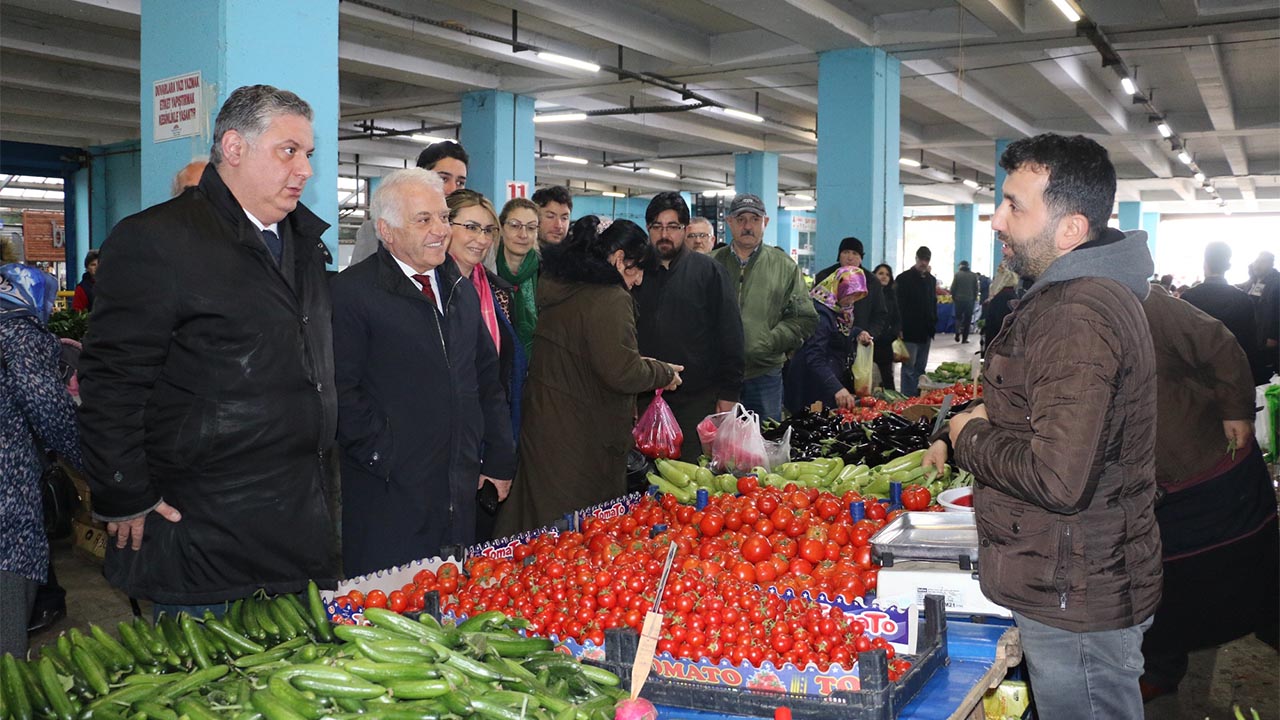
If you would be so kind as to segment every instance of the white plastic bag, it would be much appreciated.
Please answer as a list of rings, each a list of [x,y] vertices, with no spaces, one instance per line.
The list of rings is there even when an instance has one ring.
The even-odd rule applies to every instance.
[[[757,414],[747,410],[739,402],[721,423],[714,440],[712,457],[713,465],[718,471],[734,473],[745,473],[758,466],[764,466],[768,460]]]

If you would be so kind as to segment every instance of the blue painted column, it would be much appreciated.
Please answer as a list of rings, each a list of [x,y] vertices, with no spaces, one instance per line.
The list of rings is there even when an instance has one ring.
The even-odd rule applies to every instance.
[[[93,245],[93,240],[90,230],[90,171],[88,167],[82,167],[63,182],[74,187],[74,215],[64,215],[69,225],[74,222],[76,235],[79,240],[74,258],[68,247],[69,281],[71,276],[70,267],[83,268],[85,256],[91,247],[98,247]]]
[[[1137,201],[1119,202],[1118,221],[1119,219],[1119,229],[1124,231],[1140,229],[1141,223],[1142,207],[1142,203]]]
[[[1153,260],[1156,258],[1157,246],[1157,232],[1160,219],[1160,213],[1156,212],[1141,212],[1140,230],[1141,229],[1147,232],[1147,242],[1148,248]]]
[[[770,152],[751,152],[735,154],[735,193],[750,193],[760,197],[766,208],[772,208],[769,225],[765,228],[763,242],[769,245],[777,245],[779,219],[777,210],[778,186],[778,154]],[[725,243],[730,242],[733,235],[726,224]]]
[[[819,53],[819,89],[817,198],[818,229],[815,250],[818,265],[834,261],[841,238],[852,235],[862,240],[866,251],[862,265],[869,268],[886,261],[896,265],[902,225],[902,194],[899,177],[900,109],[900,62],[877,48],[853,48]]]
[[[534,98],[501,91],[483,90],[464,94],[462,100],[462,119],[459,139],[469,155],[467,187],[483,193],[499,210],[508,200],[508,182],[523,182],[528,184],[528,193],[532,195],[535,180]]]
[[[1003,200],[1003,185],[1008,174],[1000,165],[1000,158],[1012,141],[1008,139],[997,139],[995,145],[994,182],[994,202],[993,219]],[[989,276],[994,277],[996,269],[1003,260],[1002,244],[993,228],[991,237],[992,245],[992,256]]]
[[[315,149],[312,161],[314,175],[309,179],[301,201],[331,226],[323,237],[334,259],[338,257],[337,163],[338,81],[338,3],[303,0],[204,0],[198,3],[181,0],[142,0],[141,27],[141,57],[142,207],[168,200],[173,177],[190,160],[209,155],[214,121],[220,107],[232,90],[244,85],[268,84],[295,92],[312,106]],[[159,142],[154,138],[153,99],[155,81],[200,71],[204,108],[203,129],[201,135]]]
[[[978,226],[978,215],[975,204],[959,204],[954,207],[955,240],[954,259],[956,266],[961,261],[969,261],[972,268],[973,262],[973,245]]]

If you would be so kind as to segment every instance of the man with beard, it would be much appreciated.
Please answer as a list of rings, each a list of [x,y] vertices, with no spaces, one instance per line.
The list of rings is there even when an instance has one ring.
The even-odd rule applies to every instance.
[[[556,245],[563,241],[568,232],[573,204],[572,198],[567,188],[560,185],[536,190],[530,199],[539,207],[539,227],[538,238],[539,248],[544,248],[548,245]]]
[[[745,352],[744,377],[741,399],[743,405],[764,419],[781,420],[783,396],[782,367],[788,355],[798,349],[817,327],[818,317],[798,266],[785,252],[774,246],[765,246],[762,241],[769,218],[762,198],[752,194],[738,194],[730,205],[727,220],[732,235],[731,244],[714,251],[710,256],[724,266],[733,285],[737,286],[737,299],[742,318]]]
[[[726,268],[708,257],[693,250],[686,242],[686,230],[690,225],[690,210],[678,192],[661,192],[653,198],[645,212],[650,239],[659,254],[660,266],[646,275],[645,282],[633,289],[638,311],[637,336],[640,353],[684,366],[682,386],[663,395],[673,411],[684,435],[681,457],[690,462],[702,454],[696,426],[707,414],[729,411],[738,400],[743,380],[744,354],[743,328]]]
[[[1048,134],[1012,142],[999,161],[1008,173],[992,224],[1007,248],[1006,267],[1033,282],[987,350],[983,374],[985,403],[952,418],[947,432],[958,466],[974,473],[981,590],[992,601],[1011,609],[1020,634],[1039,717],[1045,720],[1068,718],[1141,719],[1142,639],[1162,596],[1161,542],[1155,519],[1156,357],[1142,302],[1148,295],[1153,265],[1142,230],[1125,233],[1107,227],[1117,180],[1106,150],[1091,139]],[[948,453],[945,440],[932,443],[924,464],[938,467]]]

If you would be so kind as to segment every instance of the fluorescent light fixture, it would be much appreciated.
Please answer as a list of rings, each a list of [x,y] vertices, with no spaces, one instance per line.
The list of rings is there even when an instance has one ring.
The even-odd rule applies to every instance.
[[[548,62],[552,63],[584,70],[591,72],[599,72],[600,66],[597,64],[549,52],[537,52],[537,57]]]
[[[567,163],[581,165],[587,165],[589,160],[573,156],[555,154],[551,156],[551,160]]]
[[[656,175],[661,177],[673,179],[679,177],[676,173],[661,169],[652,167],[645,170],[650,174]]]
[[[624,198],[628,196],[624,193],[622,193],[613,191],[606,191],[602,192],[603,197],[618,198]]]
[[[963,184],[975,190],[981,189],[981,185],[977,182],[973,180],[967,178],[962,180]]]
[[[724,108],[723,112],[728,115],[753,122],[760,123],[764,121],[763,117],[755,114],[733,108]]]
[[[1136,87],[1132,79],[1126,76],[1121,78],[1121,86],[1125,93],[1129,95],[1134,95],[1136,92]]]
[[[421,143],[428,144],[433,144],[444,141],[451,141],[453,138],[448,138],[423,134],[413,134],[408,136],[408,139]]]
[[[1068,0],[1053,0],[1053,3],[1069,21],[1074,23],[1079,21],[1082,18]]]
[[[586,113],[578,112],[570,112],[566,113],[537,114],[534,118],[534,123],[574,122],[588,119]]]
[[[1157,130],[1163,138],[1167,138],[1171,137],[1172,133],[1171,127],[1165,122],[1160,122],[1157,126]]]
[[[1184,150],[1178,153],[1178,159],[1183,163],[1187,165],[1191,164],[1192,160],[1191,156]]]
[[[1216,194],[1216,189],[1212,183],[1206,183],[1204,186],[1207,192],[1211,194]]]
[[[917,168],[922,167],[921,162],[915,159],[907,157],[901,157],[898,161],[900,165],[908,167]]]
[[[812,195],[804,193],[798,193],[791,196],[791,197],[798,200],[808,201],[810,202],[814,201],[814,197]]]
[[[810,205],[805,206],[797,206],[787,207],[786,210],[796,212],[809,212],[814,210],[816,206]]]
[[[1205,181],[1206,177],[1202,172],[1195,172],[1194,178],[1197,182],[1202,183]]]

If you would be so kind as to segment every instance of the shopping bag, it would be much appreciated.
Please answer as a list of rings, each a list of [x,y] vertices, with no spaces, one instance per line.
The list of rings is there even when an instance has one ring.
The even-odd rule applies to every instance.
[[[872,390],[874,361],[873,359],[874,343],[866,345],[858,345],[852,368],[852,373],[854,381],[854,393],[859,396],[865,396],[870,395]]]
[[[710,458],[713,454],[714,443],[720,427],[724,420],[730,416],[733,412],[723,412],[708,415],[698,424],[696,428],[702,448],[703,454]]]
[[[892,346],[893,358],[894,362],[910,362],[910,353],[904,341],[900,338],[893,340]]]
[[[651,459],[663,458],[672,459],[679,458],[684,435],[668,404],[662,398],[662,388],[655,391],[655,397],[637,423],[633,431],[636,449]]]
[[[788,427],[781,438],[775,441],[764,440],[766,460],[763,466],[771,472],[776,468],[790,461],[790,441],[793,428]]]
[[[712,455],[712,465],[717,472],[744,473],[756,467],[765,465],[767,458],[758,416],[753,412],[748,411],[740,404],[736,404],[734,409],[722,422],[716,434]]]

